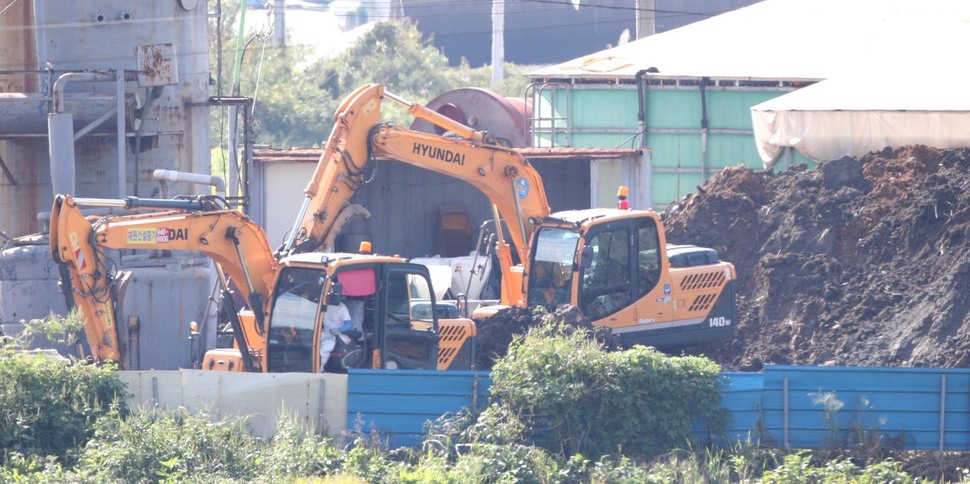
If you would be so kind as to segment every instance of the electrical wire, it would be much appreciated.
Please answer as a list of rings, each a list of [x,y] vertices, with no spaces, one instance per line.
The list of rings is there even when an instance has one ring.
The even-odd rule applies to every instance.
[[[591,9],[650,12],[660,14],[655,18],[660,19],[662,15],[670,17],[680,16],[709,17],[724,13],[724,11],[707,12],[682,10],[641,9],[611,5],[590,5],[582,4],[581,7]],[[514,29],[506,28],[506,32],[540,32],[558,29],[590,27],[632,22],[634,19],[611,19],[606,20],[565,23],[554,25],[528,26]],[[39,26],[1,27],[0,31],[13,30],[30,31],[42,28],[46,30],[67,29],[75,29],[92,26],[90,22],[64,22]],[[137,18],[129,20],[108,20],[98,23],[98,26],[146,23],[164,24],[185,19],[181,17],[155,17],[141,19]],[[474,5],[480,2],[442,2],[441,13],[422,14],[420,18],[455,17],[455,5]],[[573,6],[572,2],[567,0],[520,0],[524,3],[542,5]],[[107,62],[125,60],[129,57],[117,56],[90,57],[90,61],[100,61]],[[264,43],[264,50],[282,50],[289,47],[313,47],[315,44],[299,44],[282,47],[272,46],[266,47]],[[210,50],[182,51],[179,56],[208,55]],[[491,33],[491,29],[464,30],[461,35],[470,35]],[[528,17],[530,13],[541,14],[546,10],[540,8],[523,12],[521,16]],[[459,34],[451,35],[434,33],[434,39],[459,37]],[[332,13],[336,18],[355,18],[355,15]],[[19,0],[13,0],[0,14],[15,4]],[[221,33],[221,23],[217,30]],[[287,9],[292,12],[299,9]],[[226,55],[224,51],[218,55]],[[7,67],[13,67],[12,63]]]
[[[0,15],[2,15],[9,9],[14,5],[16,4],[18,0],[14,0],[1,10],[0,11]]]

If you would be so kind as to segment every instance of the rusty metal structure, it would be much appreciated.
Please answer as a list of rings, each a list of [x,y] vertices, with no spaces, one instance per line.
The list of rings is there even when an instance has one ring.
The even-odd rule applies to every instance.
[[[209,192],[176,176],[161,182],[154,177],[155,171],[209,174],[209,106],[209,79],[208,15],[206,2],[187,0],[132,2],[124,0],[34,1],[11,2],[0,19],[0,250],[0,332],[16,335],[22,321],[46,316],[50,311],[63,314],[69,303],[58,289],[59,274],[46,246],[47,219],[55,193],[94,198],[159,197],[166,188],[173,194]],[[128,283],[119,289],[133,343],[145,340],[131,368],[187,368],[195,356],[187,346],[189,321],[204,323],[214,318],[215,309],[210,300],[214,277],[207,260],[189,256],[154,257],[120,253],[112,255],[120,278]],[[214,326],[207,337],[215,339]],[[171,326],[174,311],[178,324]]]

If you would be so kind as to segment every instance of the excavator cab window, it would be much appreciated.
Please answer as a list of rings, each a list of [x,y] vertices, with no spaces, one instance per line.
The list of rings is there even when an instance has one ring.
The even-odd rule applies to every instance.
[[[438,342],[437,327],[437,318],[429,276],[407,269],[395,269],[388,270],[384,280],[383,323],[377,330],[381,348],[382,366],[389,369],[437,369]]]
[[[276,287],[269,325],[269,337],[267,347],[267,366],[269,372],[313,372],[313,332],[319,313],[320,301],[326,276],[325,272],[318,269],[288,267],[283,269]]]
[[[575,230],[559,228],[544,228],[537,234],[531,269],[528,275],[528,302],[530,306],[539,305],[544,306],[551,311],[561,304],[566,304],[570,302],[570,292],[572,285],[573,263],[579,235]]]
[[[592,320],[602,319],[627,306],[632,300],[634,264],[632,264],[633,251],[632,246],[634,239],[630,223],[625,221],[592,227],[586,236],[588,251],[584,249],[584,253],[591,253],[592,257],[588,262],[584,260],[579,293],[579,306],[583,313]]]
[[[637,231],[637,297],[642,297],[652,290],[660,280],[661,268],[661,255],[658,249],[659,245],[658,230],[654,219],[647,217],[638,218],[636,223]]]

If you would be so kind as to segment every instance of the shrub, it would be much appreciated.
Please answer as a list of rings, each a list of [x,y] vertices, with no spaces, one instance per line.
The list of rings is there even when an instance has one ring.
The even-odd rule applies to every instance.
[[[670,449],[690,444],[692,424],[697,421],[706,423],[714,433],[723,427],[727,414],[720,406],[720,393],[718,389],[719,367],[707,359],[696,357],[670,357],[648,348],[638,347],[622,352],[608,353],[583,330],[547,322],[513,342],[507,355],[495,364],[492,375],[491,399],[509,415],[515,415],[528,430],[528,439],[543,448],[566,458],[579,453],[595,458],[620,452],[632,456],[649,457]]]
[[[124,414],[124,386],[114,373],[112,365],[98,366],[67,363],[41,355],[22,352],[6,352],[0,356],[0,407],[0,448],[4,449],[0,462],[5,464],[12,452],[35,456],[53,456],[66,465],[71,465],[75,462],[78,451],[92,436],[92,426],[97,419],[110,413]]]
[[[613,458],[606,455],[592,465],[589,474],[589,482],[596,484],[618,484],[667,483],[672,481],[666,480],[667,475],[657,474],[652,468],[649,472],[642,466],[625,457]]]
[[[86,482],[63,468],[62,464],[53,456],[41,456],[35,455],[27,456],[15,452],[8,455],[5,465],[0,468],[0,482],[9,483],[51,483],[64,484],[74,482]]]
[[[763,483],[793,484],[840,483],[857,483],[861,484],[890,483],[904,484],[915,482],[912,476],[901,470],[901,464],[893,461],[885,461],[871,464],[863,468],[846,459],[837,459],[826,462],[822,467],[812,465],[810,456],[803,452],[786,455],[783,463],[779,467],[765,472],[762,479]]]
[[[245,427],[244,420],[213,422],[207,411],[193,415],[185,408],[172,412],[150,410],[134,412],[127,418],[102,418],[96,423],[94,436],[85,448],[80,463],[80,472],[103,482],[135,482],[178,481],[197,479],[203,476],[208,480],[216,478],[250,480],[258,476],[262,454],[260,444]]]
[[[459,456],[450,474],[458,482],[468,482],[537,483],[558,482],[557,476],[559,469],[556,459],[541,448],[516,443],[498,444],[480,442],[471,445],[466,453]]]
[[[305,428],[292,415],[283,415],[278,421],[277,430],[262,459],[263,464],[262,475],[279,481],[286,477],[301,476],[325,476],[335,474],[343,467],[345,455],[342,451],[333,445],[332,439],[315,433]]]

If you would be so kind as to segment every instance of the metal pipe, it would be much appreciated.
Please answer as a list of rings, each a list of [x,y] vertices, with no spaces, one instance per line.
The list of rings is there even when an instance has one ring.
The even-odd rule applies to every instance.
[[[497,206],[493,202],[492,208],[496,229],[496,234],[499,244],[505,244],[504,233],[503,234],[502,224],[499,211]],[[520,254],[520,258],[524,256]]]
[[[252,126],[250,119],[251,109],[243,109],[243,155],[240,180],[240,186],[242,198],[238,206],[246,216],[250,216],[250,210],[251,194],[250,183],[253,151]]]
[[[44,0],[34,0],[32,5],[33,11],[33,16],[36,28],[34,28],[34,36],[36,59],[36,65],[38,70],[47,65],[46,33],[47,31]],[[50,88],[49,82],[44,82],[44,74],[38,73],[38,90],[45,93],[49,93],[48,89]],[[43,90],[39,86],[44,86]]]
[[[239,168],[238,151],[238,106],[232,104],[228,109],[229,123],[228,128],[229,132],[227,141],[228,159],[228,192],[232,197],[236,197],[239,192],[239,187],[238,172]]]
[[[943,452],[945,444],[945,426],[946,404],[947,375],[945,373],[941,375],[941,389],[940,408],[939,441],[939,451]]]
[[[126,207],[127,203],[124,199],[85,198],[78,198],[74,201],[80,206],[105,207]]]
[[[48,115],[48,136],[50,173],[53,195],[63,194],[70,195],[75,195],[76,170],[73,131],[73,117],[72,113],[55,112]]]
[[[287,253],[292,249],[303,219],[306,215],[311,198],[309,197],[305,197],[293,226],[291,229],[282,249],[282,253]]]
[[[54,84],[53,92],[54,104],[54,113],[60,113],[64,111],[64,90],[68,82],[103,81],[111,81],[115,78],[104,73],[96,72],[68,72],[58,77]]]
[[[125,120],[125,82],[123,69],[115,71],[116,83],[116,99],[117,105],[116,110],[117,114],[116,121],[117,148],[118,152],[117,168],[119,180],[118,183],[118,197],[124,197],[127,191],[127,165],[126,160],[127,154]]]
[[[65,90],[68,83],[74,81],[99,81],[114,80],[111,76],[103,73],[91,72],[70,72],[62,75],[55,81],[53,89],[53,112],[48,114],[48,138],[52,190],[54,195],[63,194],[75,195],[76,173],[75,162],[73,116],[71,112],[65,112]]]
[[[701,157],[702,181],[707,179],[708,151],[708,122],[707,113],[706,90],[706,85],[710,80],[706,77],[702,77],[700,81],[699,86],[701,105]]]
[[[145,199],[134,197],[126,197],[122,199],[82,198],[77,198],[74,200],[77,205],[91,207],[121,207],[129,209],[140,208],[160,209],[183,210],[200,211],[205,209],[204,205],[201,201],[193,200],[177,200]]]
[[[118,112],[117,106],[110,109],[81,129],[74,133],[73,139],[76,141],[83,137],[102,124],[113,115]]]
[[[176,170],[157,169],[153,171],[153,178],[160,180],[208,185],[214,186],[219,196],[225,197],[226,183],[222,178],[214,175],[209,175],[176,171]]]
[[[409,101],[388,91],[384,91],[383,96],[393,101],[408,109],[411,114],[419,119],[423,119],[445,130],[453,133],[462,138],[480,142],[486,142],[486,133],[474,129],[462,123],[430,109],[418,103]]]

